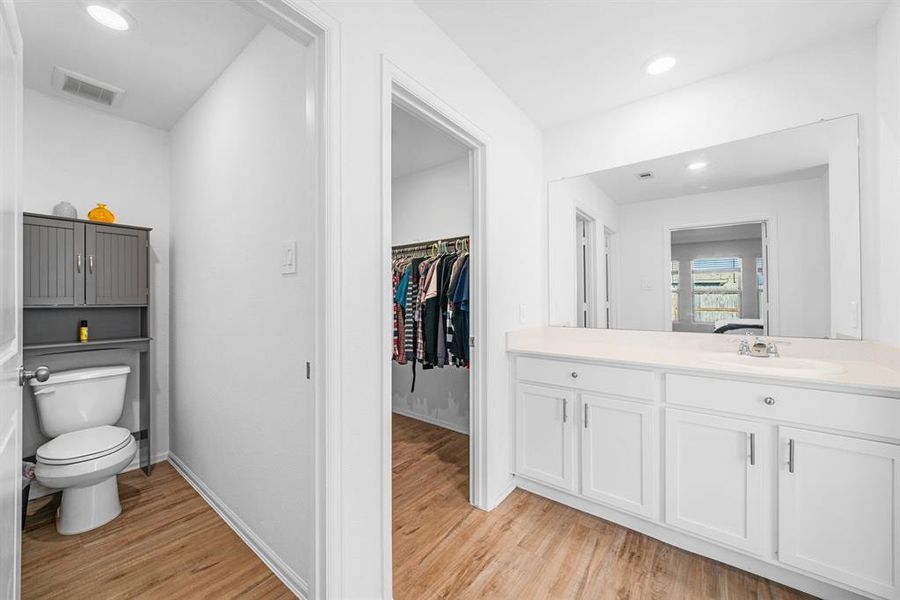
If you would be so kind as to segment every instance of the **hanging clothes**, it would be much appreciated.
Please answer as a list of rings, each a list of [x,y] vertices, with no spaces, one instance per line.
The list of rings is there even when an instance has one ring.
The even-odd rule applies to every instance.
[[[424,369],[442,368],[448,366],[468,368],[469,364],[469,298],[468,239],[460,238],[465,241],[462,248],[451,247],[446,242],[424,243],[412,250],[401,248],[395,249],[392,265],[393,325],[393,360],[399,364],[412,364],[414,390],[417,364]],[[436,245],[441,250],[429,256],[422,251]]]

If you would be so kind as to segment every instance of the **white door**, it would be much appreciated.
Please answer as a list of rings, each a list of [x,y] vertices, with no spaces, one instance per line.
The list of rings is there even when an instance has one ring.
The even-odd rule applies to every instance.
[[[852,586],[884,598],[900,598],[900,465],[900,446],[783,427],[778,429],[782,458],[779,471],[779,559],[783,562]]]
[[[762,554],[764,547],[764,518],[766,454],[765,426],[746,421],[671,409],[666,409],[666,523],[751,553]]]
[[[653,406],[636,402],[583,394],[581,398],[582,442],[582,495],[610,505],[646,516],[654,517],[656,488],[653,470],[656,432]]]
[[[22,137],[22,43],[12,2],[3,1],[0,5],[0,598],[17,598],[19,594],[21,491],[21,459],[22,455],[21,424],[22,393],[18,379],[18,368],[21,363],[21,261],[20,244],[21,220],[20,189]]]
[[[550,485],[574,492],[574,456],[573,429],[574,393],[567,389],[520,384],[517,388],[516,409],[516,465],[518,474]]]

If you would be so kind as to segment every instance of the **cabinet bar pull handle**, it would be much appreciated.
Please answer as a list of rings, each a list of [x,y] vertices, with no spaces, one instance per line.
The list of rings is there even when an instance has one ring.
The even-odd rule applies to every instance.
[[[795,469],[795,440],[790,438],[789,443],[789,448],[788,467],[789,473],[794,473]]]
[[[568,400],[565,398],[563,398],[563,423],[567,422],[567,408]]]
[[[583,405],[584,415],[584,428],[587,429],[588,427],[588,406],[586,403]]]
[[[76,261],[77,272],[80,273],[82,272],[82,255],[78,253]]]
[[[756,461],[756,435],[753,431],[749,434],[750,450],[750,465],[755,467]]]
[[[88,265],[90,273],[94,273],[94,257],[95,256],[91,255],[88,258]]]

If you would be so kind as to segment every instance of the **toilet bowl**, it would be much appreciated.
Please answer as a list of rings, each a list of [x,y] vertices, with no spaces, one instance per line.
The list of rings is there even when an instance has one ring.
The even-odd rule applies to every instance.
[[[65,535],[81,533],[101,526],[116,518],[121,512],[117,486],[117,475],[130,464],[137,451],[137,443],[128,429],[114,426],[122,414],[128,365],[56,372],[45,382],[31,382],[42,431],[53,438],[38,449],[36,455],[35,479],[46,488],[62,490],[62,499],[57,514],[56,525],[59,533]]]

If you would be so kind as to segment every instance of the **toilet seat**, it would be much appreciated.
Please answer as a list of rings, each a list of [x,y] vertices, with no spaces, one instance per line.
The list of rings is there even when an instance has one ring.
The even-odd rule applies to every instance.
[[[91,428],[63,434],[39,447],[36,453],[37,463],[47,465],[70,465],[98,459],[113,454],[129,445],[133,438],[128,429],[107,425]]]

